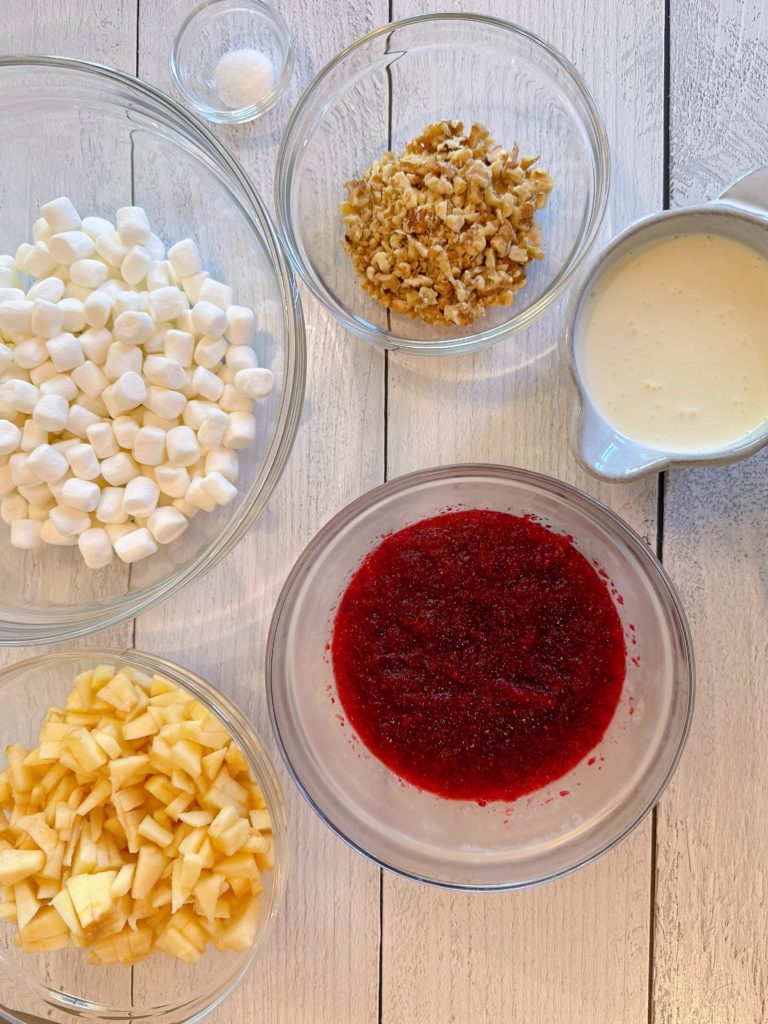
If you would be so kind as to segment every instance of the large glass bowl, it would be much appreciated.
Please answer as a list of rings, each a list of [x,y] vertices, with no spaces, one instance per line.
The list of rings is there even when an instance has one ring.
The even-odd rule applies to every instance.
[[[3,565],[0,593],[0,645],[60,641],[101,629],[142,612],[211,568],[236,544],[264,507],[286,463],[296,431],[303,395],[305,368],[304,330],[297,291],[264,206],[240,167],[203,124],[153,87],[114,70],[76,61],[44,57],[0,58],[0,114],[5,140],[0,149],[0,252],[11,252],[28,239],[42,202],[67,194],[82,213],[113,217],[118,206],[143,205],[155,230],[168,244],[190,235],[197,240],[205,265],[214,275],[232,286],[238,303],[256,308],[260,320],[255,344],[261,364],[272,368],[276,381],[273,393],[257,405],[258,436],[254,446],[240,453],[239,497],[225,509],[197,516],[179,540],[131,568],[117,561],[99,572],[86,568],[76,548],[45,547],[37,552],[18,551],[10,546],[9,528],[0,523],[0,550]]]
[[[293,112],[280,148],[276,177],[276,201],[279,222],[291,260],[317,298],[343,325],[363,339],[386,348],[427,355],[465,352],[486,347],[532,324],[565,288],[592,246],[604,212],[609,184],[608,144],[603,121],[579,72],[557,50],[525,29],[494,18],[464,14],[443,14],[410,18],[373,31],[340,53],[311,83]],[[467,328],[435,328],[388,311],[363,291],[342,244],[344,226],[339,207],[346,195],[344,183],[359,176],[388,149],[398,152],[428,124],[443,119],[481,122],[507,148],[517,143],[522,154],[537,154],[556,182],[547,207],[536,215],[543,231],[545,258],[530,269],[527,284],[511,306],[490,308],[484,317]]]
[[[654,805],[672,775],[687,736],[693,700],[693,661],[689,632],[678,597],[659,562],[640,538],[608,508],[563,482],[531,472],[492,465],[465,465],[433,469],[403,476],[371,491],[345,508],[320,531],[297,561],[280,595],[269,633],[266,664],[267,693],[272,724],[286,764],[301,792],[323,820],[347,843],[380,865],[420,881],[457,889],[514,889],[561,876],[601,855],[633,830]],[[475,508],[534,515],[557,532],[572,536],[576,548],[605,573],[627,640],[626,680],[615,716],[599,745],[564,777],[513,802],[478,803],[444,799],[404,782],[368,751],[343,715],[328,649],[338,602],[365,555],[380,543],[382,536],[442,511]]]
[[[155,954],[131,967],[119,965],[89,966],[86,951],[72,947],[47,954],[24,954],[12,942],[14,927],[0,920],[0,1019],[16,1024],[45,1020],[61,1024],[85,1020],[108,1022],[144,1021],[148,1024],[188,1024],[200,1020],[222,1003],[243,980],[263,950],[277,913],[285,881],[287,854],[287,825],[282,795],[263,744],[243,714],[212,685],[186,669],[158,657],[129,649],[93,649],[40,656],[11,666],[0,672],[0,701],[4,710],[0,727],[0,751],[13,742],[35,747],[44,715],[51,706],[60,706],[72,688],[73,676],[101,664],[129,664],[149,674],[160,674],[190,693],[220,719],[247,758],[254,780],[260,785],[272,818],[275,853],[275,871],[264,875],[265,887],[254,945],[244,953],[219,953],[210,946],[195,966],[186,965],[163,954]]]

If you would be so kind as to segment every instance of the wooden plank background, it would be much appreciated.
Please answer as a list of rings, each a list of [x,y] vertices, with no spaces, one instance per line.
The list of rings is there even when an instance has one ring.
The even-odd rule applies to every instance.
[[[381,873],[324,830],[281,771],[291,824],[292,860],[286,901],[269,949],[241,990],[209,1019],[216,1024],[270,1021],[280,1024],[762,1024],[768,1023],[768,712],[764,695],[768,598],[768,460],[764,454],[732,469],[669,473],[665,482],[647,480],[628,487],[604,486],[581,473],[563,444],[570,404],[553,351],[563,312],[562,302],[528,333],[476,356],[432,361],[382,354],[350,337],[303,292],[309,353],[307,401],[291,461],[263,519],[213,573],[152,613],[83,643],[126,643],[173,658],[217,682],[255,721],[273,751],[263,699],[262,661],[269,618],[280,586],[301,547],[336,510],[386,476],[450,461],[501,461],[559,475],[607,501],[662,553],[691,618],[699,665],[698,706],[688,752],[657,813],[612,853],[567,879],[523,894],[442,894]],[[768,13],[762,0],[541,0],[535,5],[516,0],[370,0],[321,4],[284,0],[279,4],[296,40],[297,68],[287,96],[261,123],[215,130],[241,161],[270,207],[275,154],[291,107],[312,76],[344,45],[388,20],[426,11],[469,9],[519,21],[559,47],[582,71],[605,117],[612,146],[613,186],[603,240],[645,212],[714,196],[729,180],[768,159]],[[174,33],[194,0],[3,0],[2,52],[58,53],[112,64],[170,90],[166,60]],[[1,663],[26,656],[23,650],[5,651]]]

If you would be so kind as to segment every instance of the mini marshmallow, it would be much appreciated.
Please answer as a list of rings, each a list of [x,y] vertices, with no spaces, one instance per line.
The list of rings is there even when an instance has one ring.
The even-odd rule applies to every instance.
[[[66,506],[84,512],[92,512],[97,509],[101,495],[101,489],[98,484],[91,481],[75,478],[66,479],[61,490],[61,498]]]
[[[71,379],[84,394],[91,398],[97,398],[109,384],[109,380],[98,366],[91,360],[87,360],[72,371]]]
[[[150,233],[149,239],[144,243],[154,262],[155,261],[163,260],[166,254],[165,250],[165,246],[162,240],[154,233]]]
[[[175,327],[179,330],[193,335],[196,333],[196,329],[192,320],[191,310],[188,310],[180,315],[175,322]]]
[[[130,455],[125,452],[121,452],[116,455],[106,459],[101,464],[101,473],[108,484],[119,487],[140,475],[140,472],[137,465]]]
[[[198,249],[195,243],[192,239],[187,238],[178,242],[169,248],[167,255],[170,263],[177,277],[183,279],[198,273],[203,269]]]
[[[130,247],[124,243],[115,229],[109,229],[99,234],[95,241],[95,248],[97,253],[111,266],[116,268],[120,267]]]
[[[116,210],[116,222],[118,234],[124,243],[132,246],[145,244],[150,239],[151,233],[149,222],[146,213],[142,207],[127,206]]]
[[[87,437],[98,459],[106,459],[118,453],[119,449],[119,445],[115,437],[113,430],[113,425],[105,421],[92,424],[87,430]]]
[[[100,417],[84,407],[80,403],[76,403],[70,406],[67,424],[67,430],[78,437],[84,439],[87,435],[87,431],[90,426],[99,422]]]
[[[115,339],[127,344],[141,345],[154,333],[155,327],[154,321],[147,313],[134,310],[129,310],[119,314],[114,321],[113,332]]]
[[[198,301],[210,302],[226,313],[232,304],[233,294],[231,287],[209,277],[204,280],[201,284],[199,299]]]
[[[206,415],[197,432],[198,439],[201,446],[206,449],[218,449],[221,445],[229,423],[229,415],[219,409],[214,409]]]
[[[21,342],[17,343],[14,349],[13,356],[16,366],[22,369],[30,370],[34,369],[48,361],[48,354],[44,340],[36,338],[31,338]]]
[[[14,287],[2,287],[0,290],[0,303],[11,301],[23,300],[27,297],[22,289]]]
[[[166,432],[176,426],[181,425],[178,419],[166,419],[145,408],[143,415],[142,426],[156,427]]]
[[[124,488],[108,486],[102,489],[100,498],[95,515],[97,520],[104,524],[121,524],[126,522],[128,517],[123,508]]]
[[[62,196],[45,203],[41,208],[41,214],[53,232],[57,233],[78,230],[81,226],[81,220],[80,216],[71,200],[67,197]]]
[[[191,466],[200,458],[201,452],[200,446],[193,430],[186,426],[178,426],[169,431],[166,436],[166,447],[168,454],[168,461],[175,466]]]
[[[0,388],[0,398],[5,406],[16,412],[25,413],[31,413],[41,395],[40,389],[28,382],[17,378],[5,380]]]
[[[22,451],[29,452],[35,449],[38,445],[48,443],[48,433],[37,425],[32,419],[28,419],[25,423],[22,432],[20,447]],[[2,451],[0,445],[0,454],[6,454]]]
[[[222,442],[224,447],[238,450],[249,447],[256,439],[256,421],[253,415],[246,412],[235,411],[230,414],[229,423]]]
[[[135,524],[132,519],[129,523],[127,516],[125,521],[121,523],[108,523],[104,525],[104,529],[108,536],[113,549],[119,539],[136,529]]]
[[[255,316],[253,310],[248,307],[232,305],[227,308],[227,325],[226,336],[233,346],[246,346],[252,343],[255,327]]]
[[[34,241],[47,241],[54,232],[45,217],[41,216],[34,223],[32,227],[32,234]],[[76,229],[79,225],[75,224],[70,226]],[[66,230],[66,227],[63,227],[58,230]]]
[[[86,324],[84,308],[84,304],[80,299],[72,297],[65,297],[59,303],[59,307],[62,311],[63,317],[62,327],[65,332],[69,332],[78,333],[84,329]]]
[[[40,388],[42,396],[51,395],[57,395],[63,397],[69,403],[75,400],[78,395],[78,388],[72,377],[66,374],[57,374],[41,383]]]
[[[173,420],[181,415],[186,404],[186,398],[180,392],[154,385],[150,385],[146,390],[146,396],[144,400],[145,407],[157,415],[167,419]]]
[[[64,535],[78,535],[91,526],[90,516],[85,512],[63,505],[59,505],[50,510],[49,516],[58,531]]]
[[[191,481],[188,470],[184,467],[175,466],[165,463],[155,467],[155,479],[161,492],[171,498],[182,498],[186,493]]]
[[[189,302],[186,296],[177,286],[165,286],[152,291],[149,297],[149,310],[155,321],[163,322],[173,320],[189,309]]]
[[[9,526],[15,521],[29,518],[29,506],[27,501],[19,494],[13,494],[5,497],[0,504],[0,519]]]
[[[177,362],[183,367],[192,367],[195,340],[193,334],[179,330],[171,329],[166,332],[164,343],[164,352],[165,356]]]
[[[70,264],[70,280],[73,284],[90,289],[94,289],[107,281],[109,274],[109,269],[102,261],[93,259],[82,259]]]
[[[31,333],[31,319],[35,304],[25,299],[14,299],[0,302],[0,328],[8,340],[22,340]]]
[[[186,494],[184,500],[194,507],[207,512],[213,511],[216,506],[216,502],[204,489],[202,477],[194,477]]]
[[[200,395],[205,399],[215,402],[221,397],[224,387],[224,385],[218,376],[205,367],[199,364],[194,371],[192,378],[192,384],[196,393]]]
[[[147,312],[143,308],[143,299],[141,293],[129,290],[119,290],[113,297],[113,321],[124,312]]]
[[[78,260],[89,258],[95,251],[94,241],[84,232],[77,230],[73,230],[52,235],[47,246],[50,255],[56,264],[61,264],[68,266]]]
[[[109,220],[96,216],[90,216],[83,218],[80,229],[90,236],[94,241],[100,237],[103,233],[114,231],[114,226]]]
[[[134,245],[127,253],[120,267],[120,272],[123,278],[129,285],[133,286],[138,284],[145,279],[152,263],[152,259],[148,251],[142,245]]]
[[[207,272],[202,271],[184,278],[181,283],[185,294],[192,304],[196,303],[200,298],[200,293],[203,282],[211,276]]]
[[[46,346],[51,360],[56,368],[61,372],[70,371],[84,362],[84,357],[80,341],[72,333],[66,332],[48,340]]]
[[[27,293],[27,300],[35,302],[40,299],[53,303],[59,303],[64,296],[65,290],[65,284],[59,277],[44,277],[33,284]]]
[[[112,311],[112,300],[108,293],[102,291],[94,290],[84,302],[84,313],[86,322],[90,328],[103,328],[108,321]]]
[[[73,473],[79,480],[92,481],[101,476],[101,465],[92,444],[76,442],[66,450],[66,458]]]
[[[38,337],[48,339],[53,338],[62,332],[63,313],[57,303],[38,298],[34,303],[31,319],[31,330]]]
[[[148,290],[153,291],[166,287],[170,285],[169,268],[169,264],[163,260],[153,260],[146,277],[146,286]]]
[[[52,393],[42,395],[35,407],[32,414],[33,421],[41,428],[50,432],[57,433],[65,429],[68,417],[69,405],[68,400],[59,394]]]
[[[237,496],[237,488],[226,478],[220,472],[213,472],[206,475],[202,480],[202,487],[205,493],[219,506],[225,506],[231,503]]]
[[[91,293],[89,288],[74,284],[70,281],[65,286],[65,297],[79,301],[83,306],[83,312],[84,310],[84,303],[85,301]]]
[[[46,360],[45,362],[34,368],[30,372],[30,382],[39,387],[46,381],[60,375],[50,360]]]
[[[83,559],[88,567],[92,569],[100,569],[110,564],[113,559],[113,548],[108,534],[104,529],[96,527],[87,529],[78,536],[78,546]]]
[[[165,432],[157,427],[145,426],[137,431],[133,446],[133,456],[137,463],[144,466],[159,466],[163,461],[165,454]]]
[[[122,561],[130,564],[157,552],[158,547],[148,530],[144,527],[127,533],[116,542],[114,546],[115,552]]]
[[[10,347],[0,342],[0,372],[4,371],[9,366],[13,359],[13,352]]]
[[[184,498],[179,498],[172,501],[171,506],[179,511],[187,518],[191,520],[197,515],[200,510],[199,507],[192,505]]]
[[[68,467],[67,459],[49,444],[38,446],[27,458],[27,467],[38,479],[48,483],[55,482],[63,477],[67,471]]]
[[[56,526],[53,519],[49,518],[41,524],[40,538],[46,543],[57,546],[74,546],[77,542],[77,535],[71,534],[72,535],[63,534]]]
[[[20,444],[22,439],[22,431],[14,424],[10,421],[5,419],[0,419],[0,455],[4,456],[12,453],[16,451]]]
[[[222,337],[227,327],[227,313],[211,302],[200,300],[192,307],[191,314],[192,322],[197,333],[214,340]]]
[[[11,545],[19,549],[26,550],[31,550],[36,549],[42,546],[42,541],[41,534],[44,523],[30,519],[24,520],[16,520],[11,525]]]
[[[58,451],[67,458],[68,452],[83,442],[75,438],[66,438],[51,443],[53,448]]]
[[[108,417],[108,412],[106,406],[101,397],[95,398],[91,398],[81,391],[79,391],[77,396],[76,403],[93,414],[100,419]]]
[[[206,401],[201,401],[193,399],[187,402],[182,417],[184,425],[188,426],[194,430],[198,430],[206,417],[211,411],[219,409],[214,403]]]
[[[29,505],[31,518],[36,518],[32,514],[32,509],[48,509],[52,503],[52,495],[51,486],[57,486],[57,484],[50,485],[43,483],[39,483],[31,486],[20,486],[19,493]]]
[[[155,331],[151,337],[144,343],[144,351],[146,355],[163,355],[165,347],[165,335],[168,329],[162,326],[159,330]]]
[[[49,501],[44,507],[40,507],[38,508],[31,505],[29,507],[29,519],[37,521],[41,523],[45,521],[48,517],[49,511],[53,507],[53,503]]]
[[[29,456],[20,452],[16,452],[9,457],[8,464],[14,485],[19,488],[26,487],[31,487],[40,483],[42,478],[35,473],[33,469],[29,465]]]
[[[123,501],[124,511],[130,516],[137,516],[146,518],[154,512],[159,498],[159,487],[155,481],[145,476],[140,476],[130,481],[126,486]]]
[[[0,497],[3,497],[13,491],[16,485],[13,479],[10,467],[8,464],[0,466]]]
[[[227,343],[223,338],[215,339],[204,337],[197,344],[194,351],[194,362],[207,368],[212,370],[217,367],[226,354],[227,348]]]
[[[103,371],[110,380],[116,380],[126,372],[140,373],[142,369],[142,353],[139,347],[121,342],[114,342],[109,346],[103,367]]]
[[[120,376],[103,394],[103,400],[113,420],[123,413],[128,412],[142,404],[147,397],[147,389],[143,378],[133,371],[128,371]]]
[[[236,373],[243,369],[258,367],[258,362],[256,354],[252,348],[245,344],[237,345],[233,343],[228,348],[225,355],[226,368],[233,371],[233,380]],[[234,381],[227,381],[230,383]]]
[[[152,354],[145,359],[143,370],[145,378],[153,384],[167,388],[178,389],[182,388],[186,380],[186,374],[184,368],[174,360],[163,356]]]
[[[133,449],[138,434],[141,426],[137,419],[132,416],[123,415],[116,418],[112,423],[112,430],[117,443],[124,449]]]
[[[156,510],[148,517],[147,527],[156,541],[161,544],[172,543],[185,531],[189,524],[188,519],[176,508],[166,506]]]
[[[222,394],[219,400],[219,404],[222,409],[227,412],[251,412],[253,407],[253,400],[247,396],[239,389],[233,385],[226,384],[223,388]],[[249,371],[239,371],[242,372],[251,372]]]
[[[24,262],[24,271],[34,277],[44,277],[53,272],[57,264],[57,260],[51,255],[48,244],[44,241],[40,240],[35,242],[31,250],[26,255]]]
[[[33,245],[26,243],[21,243],[16,251],[14,259],[15,266],[18,270],[25,271],[25,261],[27,257],[33,250]]]

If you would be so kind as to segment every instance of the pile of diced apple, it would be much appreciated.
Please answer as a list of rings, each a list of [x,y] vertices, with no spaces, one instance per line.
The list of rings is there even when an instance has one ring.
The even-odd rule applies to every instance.
[[[28,751],[16,744],[6,748],[8,767],[0,776],[0,918],[17,925],[16,943],[26,952],[52,951],[71,943],[90,949],[90,962],[131,964],[158,950],[194,964],[210,941],[219,951],[249,949],[255,935],[263,873],[273,868],[273,844],[270,815],[242,753],[218,718],[196,699],[164,678],[149,676],[133,668],[104,665],[78,675],[64,708],[49,709],[35,749]]]

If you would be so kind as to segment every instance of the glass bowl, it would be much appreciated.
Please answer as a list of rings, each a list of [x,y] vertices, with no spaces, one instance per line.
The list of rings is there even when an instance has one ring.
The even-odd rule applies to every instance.
[[[276,175],[276,202],[279,224],[292,262],[320,302],[347,328],[371,344],[425,355],[454,354],[484,348],[532,324],[565,288],[593,245],[605,208],[609,183],[608,143],[602,119],[580,74],[561,54],[530,32],[507,22],[483,16],[445,14],[417,17],[387,25],[362,37],[323,69],[306,90],[291,117],[279,151]],[[345,182],[361,175],[388,148],[398,152],[428,124],[444,119],[481,122],[501,144],[538,155],[556,182],[547,207],[536,214],[543,233],[545,258],[531,267],[527,284],[510,307],[493,307],[470,327],[436,328],[388,311],[363,291],[342,244],[344,226],[339,207],[346,197]]]
[[[531,472],[492,465],[466,465],[432,469],[403,476],[367,493],[341,511],[319,532],[297,561],[280,595],[270,629],[266,662],[267,695],[272,725],[283,756],[297,786],[325,823],[351,846],[381,866],[417,880],[448,888],[486,890],[515,889],[561,876],[600,856],[633,830],[654,805],[672,775],[687,736],[693,701],[693,661],[689,631],[678,597],[659,562],[639,537],[608,508],[563,482]],[[534,515],[557,532],[572,536],[575,546],[605,574],[627,637],[626,679],[614,718],[599,745],[564,777],[513,802],[478,803],[444,799],[404,782],[368,751],[342,715],[328,647],[340,598],[365,555],[388,533],[450,509],[475,508]]]
[[[291,39],[287,26],[279,12],[264,0],[208,0],[192,10],[184,21],[174,42],[169,59],[170,72],[177,88],[198,113],[211,122],[226,124],[247,122],[260,117],[277,103],[291,77],[293,66]],[[273,71],[273,85],[254,102],[237,108],[223,105],[215,80],[216,69],[221,56],[238,49],[254,49],[264,54],[270,61]]]
[[[215,565],[239,540],[264,507],[284,467],[293,444],[303,397],[305,370],[304,330],[297,290],[263,204],[239,166],[204,125],[163,94],[136,79],[107,68],[58,58],[17,57],[0,59],[0,114],[7,140],[0,152],[0,201],[4,212],[0,235],[0,252],[12,252],[29,237],[42,202],[67,194],[82,212],[113,217],[116,208],[131,202],[145,207],[156,232],[167,242],[196,237],[207,269],[232,286],[238,303],[256,308],[260,321],[254,344],[261,364],[275,373],[275,390],[257,406],[258,436],[252,447],[240,453],[239,497],[226,509],[197,516],[179,540],[131,567],[118,563],[97,571],[87,570],[76,548],[48,547],[36,552],[19,551],[10,546],[9,528],[0,522],[3,580],[0,590],[0,645],[62,641],[108,627],[148,609]]]
[[[4,711],[0,728],[0,750],[15,741],[28,747],[35,746],[44,715],[51,706],[60,705],[72,687],[73,676],[101,664],[130,664],[150,674],[159,673],[192,694],[220,719],[240,747],[263,794],[272,817],[276,869],[265,877],[262,910],[253,947],[242,953],[218,953],[211,946],[193,967],[161,954],[154,955],[132,967],[119,965],[90,966],[85,951],[71,947],[54,953],[24,954],[12,943],[13,927],[0,921],[0,1017],[14,1024],[43,1019],[61,1024],[91,1018],[102,1022],[146,1021],[155,1024],[178,1024],[200,1020],[223,1002],[244,979],[265,946],[275,919],[285,882],[287,851],[287,825],[282,795],[263,744],[243,714],[213,686],[190,671],[158,657],[129,649],[105,648],[44,655],[11,666],[0,672],[0,698]]]

